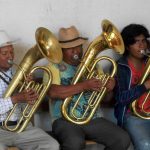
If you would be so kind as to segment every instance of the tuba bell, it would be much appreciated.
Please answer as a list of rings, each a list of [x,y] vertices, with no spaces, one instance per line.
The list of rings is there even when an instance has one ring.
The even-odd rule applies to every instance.
[[[147,92],[143,95],[142,94],[142,99],[140,100],[141,97],[137,99],[132,102],[131,107],[133,111],[134,114],[139,117],[143,119],[150,119],[150,110],[149,112],[150,108],[149,110],[150,104],[150,90]],[[146,54],[144,50],[141,50],[141,53],[144,53],[142,54],[148,56],[148,60],[144,69],[143,75],[140,80],[139,83],[139,85],[143,84],[148,77],[149,77],[150,71],[150,56]],[[147,110],[144,106],[147,104],[149,104],[148,107],[148,108]],[[142,100],[141,106],[139,106],[139,101],[140,101]]]
[[[32,106],[28,104],[27,103],[25,107],[18,123],[14,128],[10,128],[7,124],[13,113],[18,105],[18,103],[14,105],[12,109],[4,122],[3,128],[9,131],[16,132],[18,133],[23,131],[26,127],[31,118],[35,112],[42,101],[45,95],[51,84],[52,78],[52,77],[51,73],[47,67],[41,66],[37,66],[32,69],[31,69],[34,64],[39,60],[43,58],[47,58],[50,61],[54,63],[59,63],[62,59],[62,52],[59,43],[56,38],[52,33],[52,32],[45,28],[41,27],[37,29],[35,34],[36,42],[35,46],[28,50],[24,57],[19,66],[8,87],[3,97],[6,98],[11,96],[19,85],[21,83],[23,84],[22,85],[18,92],[20,92],[25,89],[32,88],[39,93],[39,97],[38,98]],[[34,81],[30,81],[27,85],[25,80],[24,82],[24,74],[34,73],[33,72],[38,69],[41,69],[47,73],[49,77],[49,82],[45,85],[37,83],[36,84]]]
[[[103,30],[102,34],[97,37],[89,46],[80,64],[72,81],[72,84],[76,84],[79,81],[92,78],[94,77],[99,79],[103,82],[103,86],[99,92],[95,91],[91,92],[87,103],[88,103],[86,107],[87,107],[81,116],[77,116],[75,112],[76,108],[80,105],[80,99],[84,94],[84,92],[81,93],[77,99],[72,107],[72,108],[69,113],[68,111],[68,107],[72,101],[73,97],[69,97],[65,99],[62,105],[62,113],[65,118],[69,121],[73,123],[81,125],[89,122],[93,116],[102,99],[103,99],[106,94],[106,90],[107,91],[105,86],[107,82],[110,77],[113,77],[116,72],[117,67],[115,61],[110,58],[105,56],[97,58],[96,57],[100,52],[108,48],[115,50],[118,53],[123,54],[124,50],[124,44],[121,36],[119,32],[115,26],[109,21],[107,20],[103,20],[102,23],[102,30]],[[96,65],[102,60],[107,60],[111,62],[113,66],[113,69],[110,75],[106,74],[102,75],[99,75],[96,71]]]

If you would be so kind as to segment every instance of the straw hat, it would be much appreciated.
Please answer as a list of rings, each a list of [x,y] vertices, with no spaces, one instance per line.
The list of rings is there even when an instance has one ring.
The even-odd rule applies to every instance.
[[[62,48],[70,48],[78,46],[84,44],[87,40],[89,38],[86,38],[80,37],[79,33],[75,26],[72,26],[68,28],[60,28],[59,33],[59,42]]]
[[[11,40],[7,33],[5,32],[7,31],[1,30],[0,31],[0,47],[4,47],[10,45],[15,44],[17,40]]]

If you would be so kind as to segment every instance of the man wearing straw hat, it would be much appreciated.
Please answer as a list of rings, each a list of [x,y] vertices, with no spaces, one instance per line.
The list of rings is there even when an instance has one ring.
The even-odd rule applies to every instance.
[[[61,112],[61,106],[65,98],[75,95],[75,97],[80,93],[86,91],[99,91],[102,85],[100,80],[94,78],[85,80],[74,85],[71,85],[71,81],[74,76],[81,59],[83,51],[82,46],[88,39],[80,36],[78,31],[75,26],[72,26],[68,28],[61,28],[59,31],[59,41],[62,48],[63,54],[63,61],[58,65],[48,65],[53,74],[53,83],[48,93],[51,99],[51,103],[50,108],[53,121],[52,129],[61,146],[62,150],[83,150],[85,147],[85,140],[92,140],[98,143],[101,143],[105,145],[107,150],[126,150],[130,143],[130,139],[127,133],[116,125],[109,121],[99,116],[100,115],[96,112],[92,120],[88,123],[84,125],[77,125],[67,121],[62,117]],[[81,104],[76,110],[76,114],[80,114],[85,111],[85,109],[89,96],[88,94],[84,96],[83,95],[81,100]],[[109,92],[114,88],[115,83],[114,79],[110,79],[106,87]],[[47,78],[45,74],[44,82],[47,82]]]
[[[11,146],[15,146],[22,150],[57,150],[59,149],[59,145],[56,140],[51,137],[42,130],[36,127],[32,127],[31,122],[24,131],[20,133],[17,133],[5,130],[3,127],[4,122],[9,112],[13,107],[15,103],[25,103],[23,102],[31,103],[38,98],[38,95],[34,90],[30,89],[14,95],[10,97],[4,98],[3,97],[4,94],[8,86],[8,85],[12,78],[12,64],[8,63],[13,61],[14,57],[14,50],[13,45],[17,41],[11,41],[8,35],[5,31],[0,31],[0,150],[7,150],[7,148]],[[8,126],[11,127],[16,126],[20,114],[21,108],[20,110],[19,106],[13,114],[8,122]]]

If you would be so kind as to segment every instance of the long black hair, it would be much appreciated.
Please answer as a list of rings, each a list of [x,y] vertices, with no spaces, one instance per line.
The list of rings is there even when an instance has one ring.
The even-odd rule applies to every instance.
[[[128,47],[136,42],[135,40],[135,36],[136,37],[142,34],[143,35],[144,35],[147,40],[148,36],[149,38],[150,36],[149,32],[145,26],[138,24],[130,24],[125,27],[123,29],[121,33],[125,46],[125,51],[124,55],[128,55],[128,52],[127,47]]]

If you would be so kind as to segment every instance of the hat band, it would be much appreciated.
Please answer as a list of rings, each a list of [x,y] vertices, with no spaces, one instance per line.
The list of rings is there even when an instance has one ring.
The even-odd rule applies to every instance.
[[[66,43],[75,41],[79,39],[87,40],[89,38],[78,37],[76,38],[75,38],[71,40],[63,41],[58,41],[61,43]]]

